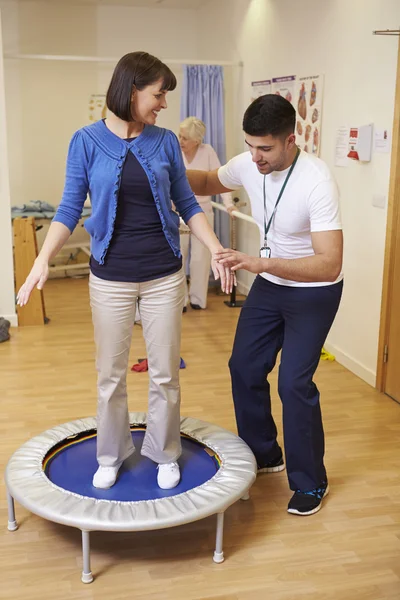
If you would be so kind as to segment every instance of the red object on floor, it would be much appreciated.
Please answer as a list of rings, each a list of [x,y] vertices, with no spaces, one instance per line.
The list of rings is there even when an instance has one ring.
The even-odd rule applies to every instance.
[[[144,372],[148,371],[148,363],[147,359],[138,359],[138,363],[134,364],[131,368],[131,371],[140,372]],[[183,359],[184,358],[180,358],[180,369],[185,369],[186,365]]]
[[[131,367],[131,370],[137,372],[143,372],[148,371],[148,363],[147,359],[142,359],[144,360],[139,360],[139,362]]]

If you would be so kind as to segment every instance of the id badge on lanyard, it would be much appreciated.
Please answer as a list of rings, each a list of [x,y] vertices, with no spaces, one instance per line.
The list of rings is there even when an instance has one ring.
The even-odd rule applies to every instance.
[[[283,193],[293,171],[299,157],[300,153],[300,148],[298,148],[296,155],[280,191],[273,211],[267,225],[266,216],[267,209],[266,205],[265,174],[263,182],[263,192],[264,214],[264,244],[262,248],[260,248],[259,254],[260,258],[271,258],[271,250],[268,244],[267,236],[271,226],[272,222],[277,210],[278,205],[282,197]]]
[[[259,252],[260,258],[270,258],[271,256],[271,249],[267,246],[263,246],[260,250]]]

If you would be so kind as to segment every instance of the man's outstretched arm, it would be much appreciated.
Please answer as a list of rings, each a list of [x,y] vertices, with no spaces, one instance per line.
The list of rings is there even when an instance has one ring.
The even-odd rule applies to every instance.
[[[186,173],[190,186],[194,194],[200,196],[216,195],[232,191],[232,190],[223,186],[218,177],[218,169],[211,171],[187,170]]]

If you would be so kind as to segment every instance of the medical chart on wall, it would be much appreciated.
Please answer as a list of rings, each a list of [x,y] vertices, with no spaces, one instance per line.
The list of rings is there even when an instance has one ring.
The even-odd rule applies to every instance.
[[[323,75],[315,75],[313,76],[297,76],[295,95],[293,104],[297,112],[296,129],[296,134],[297,144],[306,152],[319,156],[320,152],[321,135],[323,84]]]
[[[102,119],[106,118],[107,109],[106,104],[106,94],[93,94],[89,96],[88,113],[89,121],[92,123],[96,122]]]
[[[348,157],[349,148],[350,132],[350,128],[345,125],[338,127],[336,135],[335,154],[335,166],[342,167],[349,167],[350,160]]]
[[[322,104],[323,94],[323,87],[324,79],[323,75],[291,75],[289,76],[283,76],[261,81],[252,82],[251,101],[265,94],[271,93],[280,95],[290,101],[296,110],[296,139],[297,143],[301,149],[311,154],[319,156],[321,143]]]
[[[374,133],[374,151],[377,153],[391,153],[391,147],[392,141],[391,136],[391,132],[389,129],[385,129],[375,128]]]
[[[296,76],[288,76],[286,77],[272,78],[272,93],[279,95],[283,97],[290,102],[293,103],[293,101],[295,90]]]
[[[271,88],[271,80],[263,80],[259,81],[255,81],[251,83],[251,94],[250,103],[254,101],[257,98],[263,95],[271,93],[272,89]]]

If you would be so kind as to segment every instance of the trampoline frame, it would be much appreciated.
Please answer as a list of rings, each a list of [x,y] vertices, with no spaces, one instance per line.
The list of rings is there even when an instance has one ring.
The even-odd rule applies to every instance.
[[[216,564],[224,561],[223,545],[224,511],[239,499],[248,500],[249,490],[256,478],[257,468],[254,456],[246,444],[233,433],[215,425],[193,418],[181,418],[181,432],[214,451],[222,462],[220,468],[210,480],[185,492],[164,498],[126,502],[85,497],[61,488],[50,481],[43,470],[43,461],[53,447],[68,437],[96,428],[96,419],[91,417],[63,424],[46,431],[28,441],[15,452],[8,463],[5,476],[8,506],[8,530],[13,531],[18,529],[15,513],[14,499],[33,513],[48,520],[81,529],[82,535],[83,570],[81,579],[83,583],[91,583],[93,579],[90,557],[90,531],[132,531],[160,529],[192,522],[217,514],[215,550],[212,557]],[[134,426],[146,426],[146,413],[130,413],[130,423]]]

